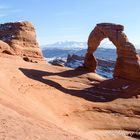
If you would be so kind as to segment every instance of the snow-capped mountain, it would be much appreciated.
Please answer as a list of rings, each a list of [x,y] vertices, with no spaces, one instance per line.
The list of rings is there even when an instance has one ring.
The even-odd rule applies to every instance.
[[[66,58],[68,54],[79,53],[81,52],[83,55],[85,51],[86,52],[87,47],[87,43],[85,42],[80,42],[70,41],[66,41],[64,42],[57,42],[53,44],[49,44],[47,45],[41,46],[43,54],[44,57],[48,59],[46,60],[50,59],[48,60],[55,58],[53,59],[58,58]]]
[[[53,44],[49,44],[47,45],[41,46],[43,54],[43,55],[45,58],[51,60],[49,59],[63,58],[67,58],[68,54],[75,54],[80,56],[84,56],[86,52],[87,48],[87,43],[85,42],[68,41],[67,41],[63,42],[57,42]],[[111,44],[108,40],[104,40],[106,41],[101,42],[100,47],[98,47],[98,48],[94,53],[95,56],[100,59],[111,60],[115,60],[116,58],[116,49],[112,43]],[[138,52],[140,53],[139,49]]]
[[[53,44],[49,44],[41,46],[43,50],[46,49],[61,49],[65,50],[76,49],[86,49],[87,47],[87,43],[86,42],[82,42],[70,41],[63,41],[61,42],[57,42]]]
[[[50,60],[58,58],[65,58],[69,55],[67,54],[75,54],[80,56],[84,56],[87,50],[87,43],[85,42],[68,41],[67,41],[63,42],[58,42],[53,44],[49,44],[47,45],[41,46],[44,57],[48,60]],[[95,56],[98,57],[102,58],[103,59],[109,59],[109,60],[117,58],[115,56],[116,54],[115,49],[110,49],[112,45],[113,44],[109,44],[105,42],[102,42],[100,46],[95,53]],[[105,48],[106,45],[106,48],[109,48],[107,49],[105,49]]]

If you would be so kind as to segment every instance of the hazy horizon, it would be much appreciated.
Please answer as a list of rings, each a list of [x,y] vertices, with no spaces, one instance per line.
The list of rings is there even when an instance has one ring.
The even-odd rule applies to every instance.
[[[60,41],[52,43],[44,44],[40,45],[41,48],[45,48],[46,46],[46,49],[48,44],[48,46],[50,45],[54,45],[57,44],[55,45],[59,44],[58,45],[62,44],[63,46],[63,44],[72,43],[86,43],[87,45],[87,41],[83,42],[79,41],[81,42],[73,40],[66,40],[64,41]],[[110,41],[107,39],[103,39],[105,40],[102,40],[98,48],[100,47],[101,48],[112,49],[116,49],[115,45]],[[140,44],[134,44],[136,48],[136,49],[140,49]]]

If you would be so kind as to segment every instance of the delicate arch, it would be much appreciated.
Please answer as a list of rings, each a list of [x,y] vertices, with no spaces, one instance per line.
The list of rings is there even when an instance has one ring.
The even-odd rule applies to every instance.
[[[123,32],[124,28],[122,25],[120,25],[109,23],[99,23],[101,24],[97,24],[96,26],[90,34],[88,40],[88,49],[85,57],[84,64],[86,68],[93,72],[95,72],[97,64],[96,58],[93,56],[93,52],[95,52],[100,43],[104,38],[108,38],[116,47],[117,51],[117,58],[113,76],[132,80],[139,80],[140,82],[140,59],[133,44],[129,42],[128,38],[127,37]]]

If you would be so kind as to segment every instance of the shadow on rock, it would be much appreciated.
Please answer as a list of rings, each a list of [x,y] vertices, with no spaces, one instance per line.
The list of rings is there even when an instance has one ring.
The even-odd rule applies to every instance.
[[[91,86],[92,85],[90,88],[86,88],[82,90],[74,89],[69,89],[64,87],[60,84],[52,80],[48,79],[44,79],[43,76],[51,76],[56,75],[62,77],[74,77],[87,73],[87,71],[77,70],[68,70],[61,72],[57,73],[44,71],[32,69],[19,68],[19,70],[23,72],[23,74],[29,78],[36,80],[55,88],[60,91],[67,94],[78,97],[83,98],[86,100],[94,102],[108,102],[114,100],[118,98],[130,98],[134,96],[137,97],[140,95],[140,83],[137,83],[132,81],[128,81],[124,79],[108,79],[102,82],[99,82],[95,84],[91,82]]]

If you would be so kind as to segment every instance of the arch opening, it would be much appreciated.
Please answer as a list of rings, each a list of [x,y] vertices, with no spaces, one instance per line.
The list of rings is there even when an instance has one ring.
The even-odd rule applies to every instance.
[[[95,56],[98,63],[96,69],[96,73],[106,78],[110,78],[109,79],[113,78],[113,73],[115,65],[117,55],[116,57],[116,48],[114,44],[107,38],[103,39],[100,43],[100,44],[97,49],[93,54]]]

